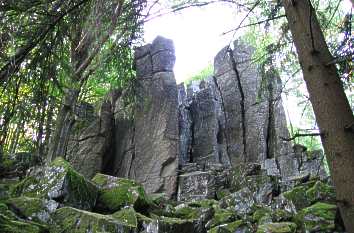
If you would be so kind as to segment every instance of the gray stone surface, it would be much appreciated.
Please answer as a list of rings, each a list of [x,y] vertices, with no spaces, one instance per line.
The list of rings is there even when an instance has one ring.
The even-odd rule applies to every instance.
[[[73,131],[68,144],[68,148],[65,157],[73,166],[76,170],[88,178],[92,178],[95,174],[103,169],[105,161],[105,156],[109,156],[110,152],[111,141],[113,137],[112,130],[114,125],[113,118],[113,105],[118,93],[110,92],[102,103],[99,111],[98,116],[94,116],[93,107],[88,105],[83,108],[76,114],[77,116]]]
[[[137,93],[137,97],[136,105],[133,111],[134,115],[134,120],[131,127],[129,122],[122,121],[123,117],[116,118],[116,127],[118,131],[116,137],[116,144],[120,145],[115,155],[117,160],[113,174],[133,179],[143,184],[145,189],[149,193],[160,192],[164,192],[169,196],[173,195],[176,191],[177,173],[179,146],[178,115],[178,101],[177,86],[172,69],[175,61],[174,50],[172,41],[161,37],[157,37],[152,44],[137,50],[136,64],[137,76],[137,82],[136,87]],[[146,65],[146,61],[151,62],[151,64]]]
[[[179,176],[179,183],[177,201],[181,201],[200,200],[213,198],[215,195],[215,180],[213,174],[210,172],[194,171],[196,172],[186,173]]]

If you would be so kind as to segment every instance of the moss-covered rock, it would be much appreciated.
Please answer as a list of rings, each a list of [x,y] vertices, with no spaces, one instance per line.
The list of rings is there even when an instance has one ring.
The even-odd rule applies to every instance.
[[[153,217],[153,220],[148,224],[147,229],[149,229],[148,233],[149,232],[160,233],[189,233],[195,232],[197,233],[200,232],[196,230],[195,224],[193,221],[184,219],[166,217],[162,216],[157,218]]]
[[[294,217],[294,222],[305,232],[332,232],[335,228],[335,223],[336,209],[337,209],[336,205],[319,202],[311,206],[303,209]]]
[[[247,233],[251,233],[252,231],[250,227],[246,224],[245,224],[243,220],[239,220],[229,223],[220,225],[210,229],[210,230],[206,231],[209,233],[231,233],[238,232]]]
[[[66,207],[58,209],[54,212],[52,216],[54,223],[51,227],[51,233],[76,233],[99,232],[113,232],[128,233],[135,232],[136,229],[131,224],[133,221],[131,219],[127,220],[129,214],[123,213],[124,212],[118,213],[114,216],[110,215],[105,215],[89,212],[83,210],[79,210],[71,207]]]
[[[229,195],[221,200],[220,201],[220,207],[232,210],[236,213],[241,216],[248,214],[251,214],[253,210],[252,207],[255,204],[253,192],[249,189],[247,187]]]
[[[7,216],[0,213],[0,229],[1,233],[25,233],[23,232],[30,233],[44,233],[48,232],[47,228],[44,226],[30,222],[26,222],[18,220],[15,220]]]
[[[138,224],[137,218],[137,214],[133,208],[129,207],[127,208],[125,208],[112,214],[112,217],[120,221],[120,222],[124,222],[127,226],[129,226],[133,228],[137,228]]]
[[[295,233],[296,231],[297,226],[295,223],[289,222],[282,222],[278,223],[269,223],[263,224],[258,226],[257,233]]]
[[[297,186],[290,190],[282,194],[285,198],[291,201],[295,206],[298,211],[313,204],[319,201],[324,202],[331,203],[335,203],[335,191],[333,187],[320,181],[313,180],[304,184]]]
[[[15,198],[12,198],[6,201],[6,203],[12,211],[13,211],[18,215],[29,220],[46,224],[46,223],[50,223],[51,219],[50,218],[50,214],[55,211],[55,210],[58,206],[58,203],[53,200],[45,200],[37,198],[32,198],[23,196]]]
[[[258,224],[262,224],[272,222],[272,210],[270,208],[261,206],[261,207],[256,208],[252,216],[253,223],[254,222]]]
[[[204,207],[206,208],[211,207],[215,209],[219,209],[219,202],[213,199],[205,199],[201,200],[197,200],[186,203],[189,205],[187,206],[194,207]]]
[[[306,196],[312,204],[318,202],[318,201],[332,203],[334,204],[336,199],[336,195],[335,192],[334,187],[324,183],[320,181],[317,181],[313,186],[306,191]]]
[[[94,184],[87,180],[80,174],[75,171],[69,163],[62,158],[59,157],[53,161],[50,165],[44,168],[43,171],[35,176],[28,177],[12,188],[11,192],[13,196],[18,196],[22,195],[30,197],[34,197],[48,199],[53,199],[65,205],[87,210],[91,209],[95,204],[98,192],[97,188]]]
[[[282,194],[285,198],[291,201],[295,206],[297,210],[299,210],[310,205],[311,203],[309,199],[308,199],[306,195],[307,187],[305,186],[298,186]]]
[[[142,186],[134,181],[129,179],[119,178],[107,175],[101,174],[96,174],[92,181],[100,187],[96,208],[100,210],[107,212],[113,212],[118,210],[124,207],[129,206],[133,207],[137,210],[141,210],[148,206],[151,201],[148,198]]]
[[[234,211],[223,209],[219,209],[217,210],[216,210],[213,217],[207,224],[207,229],[212,228],[219,225],[231,222],[236,220],[236,216],[234,212]]]
[[[272,220],[275,222],[288,221],[292,219],[293,215],[292,213],[283,209],[275,209],[272,213]]]

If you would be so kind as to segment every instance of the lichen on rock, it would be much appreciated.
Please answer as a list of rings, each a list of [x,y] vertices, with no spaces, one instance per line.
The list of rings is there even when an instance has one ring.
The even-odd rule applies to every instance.
[[[118,210],[126,206],[134,207],[137,210],[145,208],[149,204],[149,200],[142,186],[136,182],[132,180],[121,178],[111,176],[102,174],[96,174],[92,181],[100,188],[96,207],[97,208],[102,211],[109,212],[113,212]]]
[[[36,175],[27,177],[13,188],[11,192],[13,196],[18,196],[22,195],[30,197],[35,197],[55,200],[63,204],[70,206],[88,210],[92,209],[96,201],[98,190],[94,184],[87,180],[80,174],[73,169],[69,163],[59,156],[49,165]]]
[[[126,233],[131,233],[135,232],[136,228],[132,226],[130,220],[128,224],[125,218],[119,218],[123,216],[119,214],[116,215],[118,216],[104,215],[76,209],[71,207],[66,207],[56,210],[53,214],[53,219],[54,223],[51,227],[51,233],[76,233],[99,232]]]

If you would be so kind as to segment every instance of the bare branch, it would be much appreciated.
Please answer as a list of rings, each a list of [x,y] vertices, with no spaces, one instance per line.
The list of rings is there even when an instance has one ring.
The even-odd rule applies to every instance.
[[[311,136],[309,137],[318,136],[322,136],[325,134],[321,133],[305,133],[307,134],[296,133],[293,137],[287,138],[283,137],[279,137],[284,141],[291,141],[299,137],[307,137]]]
[[[232,29],[221,34],[224,35],[225,35],[232,32],[237,30],[243,28],[251,26],[258,25],[274,20],[279,19],[287,16],[283,14],[283,15],[276,16],[274,17],[268,18],[264,20],[253,23],[248,24],[237,27],[239,28]]]

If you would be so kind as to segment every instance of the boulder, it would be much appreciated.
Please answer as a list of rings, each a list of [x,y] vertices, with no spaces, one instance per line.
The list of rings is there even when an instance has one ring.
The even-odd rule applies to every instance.
[[[22,196],[21,197],[13,198],[7,200],[6,203],[12,211],[16,213],[17,215],[22,217],[28,220],[38,222],[44,224],[51,224],[51,219],[50,215],[58,208],[59,204],[53,200],[45,200],[37,198],[33,198]]]
[[[246,224],[241,220],[239,220],[229,223],[220,225],[208,230],[208,233],[236,233],[234,232],[241,233],[251,233],[252,231],[252,229]]]
[[[178,193],[177,198],[178,201],[186,201],[199,200],[211,198],[215,197],[215,180],[213,174],[209,172],[196,171],[196,172],[187,173],[179,175]]]
[[[50,165],[45,167],[35,175],[26,178],[12,188],[12,195],[17,196],[24,195],[24,196],[41,198],[54,200],[62,204],[82,209],[90,210],[95,206],[98,190],[95,185],[73,169],[71,165],[61,157],[57,157]]]
[[[129,233],[133,233],[137,232],[136,226],[133,225],[136,221],[136,216],[127,215],[120,213],[115,214],[117,215],[105,215],[89,212],[82,210],[77,209],[70,207],[66,207],[58,209],[54,212],[52,216],[54,223],[51,227],[51,233],[71,233],[94,232],[110,232]]]
[[[237,215],[241,217],[245,215],[250,214],[254,211],[253,210],[252,208],[255,203],[253,193],[249,188],[245,187],[245,188],[231,194],[220,200],[221,206],[223,208],[229,209],[234,211]]]
[[[176,218],[165,217],[161,217],[159,218],[154,220],[149,224],[148,228],[152,230],[147,232],[156,233],[163,233],[167,232],[174,233],[186,233],[195,232],[195,227],[193,221]]]
[[[41,225],[35,223],[22,221],[9,218],[9,217],[0,213],[0,228],[2,233],[24,233],[22,232],[31,233],[44,233],[49,232],[47,228]]]
[[[123,178],[119,178],[107,175],[101,174],[97,174],[92,180],[99,188],[99,193],[96,206],[98,210],[111,213],[118,210],[122,209],[124,207],[133,207],[138,210],[143,209],[148,206],[148,199],[146,195],[143,187],[135,181]]]
[[[336,203],[335,192],[334,187],[324,183],[320,181],[311,181],[298,186],[294,188],[281,194],[285,198],[292,202],[295,206],[298,211],[313,204],[319,201],[335,204]]]
[[[333,232],[335,228],[335,222],[336,212],[337,208],[336,205],[319,202],[311,206],[303,209],[294,217],[294,220],[299,227],[300,227],[303,232]]]
[[[297,226],[295,223],[289,222],[282,222],[280,223],[269,223],[258,226],[257,233],[295,233],[297,228]]]
[[[206,224],[206,228],[211,229],[209,228],[213,228],[219,225],[232,222],[236,220],[236,215],[234,211],[233,210],[221,209],[216,209],[213,218]]]

